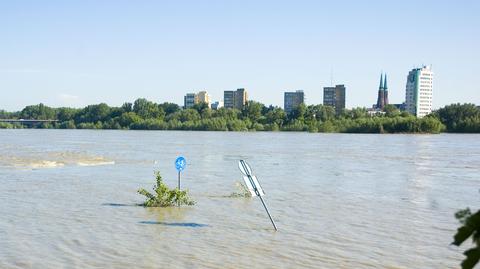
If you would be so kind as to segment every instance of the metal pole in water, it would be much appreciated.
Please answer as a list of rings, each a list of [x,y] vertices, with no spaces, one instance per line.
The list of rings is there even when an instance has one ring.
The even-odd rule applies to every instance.
[[[275,230],[276,231],[278,230],[274,221],[270,214],[270,213],[262,197],[260,195],[259,197],[270,219]]]
[[[178,189],[180,192],[180,183],[181,173],[182,172],[178,171]],[[180,206],[180,202],[179,199],[177,202],[177,206]]]
[[[180,156],[176,158],[175,163],[175,167],[178,172],[178,191],[182,190],[181,189],[181,171],[183,171],[184,170],[186,165],[186,161],[184,157],[182,156]],[[178,199],[177,203],[179,207],[180,205],[180,201]]]
[[[250,183],[252,186],[257,197],[258,196],[259,197],[266,211],[269,218],[270,219],[275,230],[275,231],[279,231],[278,230],[274,221],[263,199],[251,175],[250,170],[251,169],[248,169],[246,164],[245,161],[241,160],[240,159],[240,163],[242,166],[244,171],[250,182]]]

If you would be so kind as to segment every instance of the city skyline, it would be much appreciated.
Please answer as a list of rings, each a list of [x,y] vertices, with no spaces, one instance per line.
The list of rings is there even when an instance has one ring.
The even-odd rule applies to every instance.
[[[480,102],[479,88],[476,73],[480,59],[479,20],[476,15],[480,9],[480,2],[463,0],[462,4],[444,1],[416,1],[393,3],[372,1],[367,4],[354,1],[326,2],[313,1],[285,2],[274,1],[225,3],[209,1],[200,4],[193,1],[178,2],[144,2],[140,4],[112,1],[93,2],[21,1],[7,1],[0,3],[0,24],[8,26],[0,28],[3,41],[0,45],[0,109],[15,111],[31,104],[43,103],[53,107],[67,106],[78,107],[104,102],[113,106],[120,106],[123,102],[141,97],[156,101],[170,101],[182,105],[184,93],[198,89],[207,89],[214,100],[221,100],[224,91],[245,87],[250,93],[249,99],[282,107],[284,91],[305,90],[307,104],[322,104],[323,87],[344,83],[349,89],[346,107],[369,107],[377,97],[378,73],[388,70],[389,99],[391,103],[402,103],[405,98],[405,84],[408,70],[431,64],[436,74],[434,109],[451,103]],[[336,19],[340,11],[344,20]]]
[[[187,106],[190,108],[195,103],[199,103],[192,98],[197,98],[197,94],[207,94],[208,101],[209,107],[212,102],[219,102],[223,103],[224,101],[225,92],[233,91],[231,90],[221,90],[221,96],[214,96],[210,94],[212,92],[208,89],[199,91],[191,90],[183,93],[182,102],[177,102],[173,100],[160,100],[148,99],[159,103],[164,102],[169,102],[177,104],[180,106],[185,107],[187,95],[191,95],[191,104]],[[324,89],[330,87],[335,87],[335,85],[330,86],[326,86],[322,87],[322,99],[318,102],[302,102],[308,105],[321,104],[325,102],[324,97]],[[285,104],[285,96],[282,100],[281,104],[269,103],[269,101],[263,102],[264,101],[249,99],[251,100],[260,102],[266,105],[271,105],[284,108]],[[361,104],[357,106],[350,106],[346,105],[346,108],[354,108],[358,107],[369,108],[373,107],[369,104]],[[281,90],[275,91],[282,94],[286,93],[290,91],[297,92],[299,91],[304,92],[304,90],[292,89],[285,90]],[[403,103],[406,101],[405,96],[405,88],[402,88],[404,100],[395,100],[396,103]],[[77,106],[74,105],[69,107],[73,107],[80,108],[91,104],[86,104]],[[26,104],[29,105],[40,103],[47,105],[50,104],[43,102],[36,102],[38,103]],[[134,101],[132,100],[128,100],[117,105],[120,106],[125,102]],[[99,102],[102,103],[106,103],[113,106],[118,104],[111,104],[107,102]],[[381,81],[384,81],[383,78],[383,70],[381,76]],[[134,99],[143,98],[143,96],[139,96]],[[238,89],[244,89],[239,87],[233,88]],[[5,109],[0,106],[0,110]],[[386,72],[385,74],[385,81],[386,83]],[[54,107],[62,107],[60,106],[51,106]],[[408,80],[408,74],[406,79],[404,80]],[[422,68],[420,67],[416,68],[413,69]],[[348,101],[345,103],[348,104]],[[307,98],[304,99],[307,100]],[[348,100],[348,98],[345,99]]]
[[[408,73],[405,91],[405,99],[396,104],[391,104],[402,111],[406,111],[418,117],[422,117],[432,112],[433,88],[433,74],[431,66],[423,66],[420,68],[414,68]],[[225,108],[242,110],[248,102],[248,91],[244,88],[237,88],[237,90],[223,90],[223,99],[212,99],[207,90],[203,90],[196,92],[189,92],[184,95],[183,104],[174,102],[169,100],[152,100],[161,104],[163,102],[176,104],[184,109],[193,108],[194,104],[205,103],[209,108],[216,109],[223,107],[226,103]],[[382,71],[380,77],[377,102],[370,107],[368,106],[346,107],[346,88],[344,84],[338,84],[334,86],[323,87],[323,96],[322,101],[323,105],[334,107],[337,115],[341,114],[343,109],[356,108],[363,108],[368,109],[369,113],[382,112],[387,105],[390,105],[388,94],[387,73]],[[319,103],[310,103],[305,102],[305,95],[303,90],[296,90],[294,91],[284,91],[283,106],[264,103],[264,105],[269,106],[281,107],[288,113],[294,110],[299,104],[316,105]],[[417,77],[421,84],[417,84],[417,78],[412,79],[412,77]],[[422,112],[416,111],[420,105]],[[428,85],[423,85],[427,82],[423,80],[428,80]],[[428,102],[426,107],[424,102]]]
[[[347,94],[345,92],[345,84],[339,84],[332,86],[327,86],[322,88],[322,101],[317,103],[306,102],[307,98],[306,99],[304,90],[286,90],[279,92],[283,95],[282,104],[274,104],[257,100],[251,99],[247,97],[250,93],[244,88],[238,88],[235,90],[224,90],[222,93],[222,97],[217,98],[212,96],[208,90],[195,91],[195,90],[188,91],[183,94],[182,102],[177,102],[170,100],[156,100],[145,98],[146,99],[158,103],[173,103],[184,109],[191,108],[196,104],[202,103],[206,103],[210,109],[212,104],[216,106],[220,103],[218,108],[222,107],[226,99],[234,98],[226,103],[233,103],[226,108],[234,108],[233,106],[238,109],[241,107],[245,106],[248,101],[252,101],[259,102],[267,106],[273,106],[285,109],[287,105],[286,99],[293,98],[287,94],[294,95],[302,94],[299,100],[294,101],[296,104],[292,106],[292,108],[285,110],[290,110],[302,103],[306,105],[317,105],[321,104],[336,107],[335,104],[326,104],[333,101],[326,101],[325,94],[326,89],[335,89],[339,87],[344,90],[343,92],[340,103],[344,103],[342,107],[347,109],[352,108],[378,109],[377,104],[370,105],[368,104],[351,107],[345,106],[347,98]],[[241,95],[244,95],[238,105],[235,97],[238,91],[243,91]],[[132,100],[126,100],[117,106],[119,107],[126,103],[132,102],[137,99],[144,98],[140,96]],[[52,107],[63,107],[61,106],[52,106],[42,102],[29,104],[26,106],[41,104]],[[66,106],[64,107],[81,108],[92,104],[87,104],[84,106]],[[399,101],[398,103],[405,104],[406,100],[404,99]],[[118,105],[113,105],[106,102],[99,102],[112,106],[116,106]],[[19,111],[25,107],[23,107],[18,110],[11,110],[9,112]],[[226,97],[228,93],[232,95],[232,97]],[[9,111],[7,110],[0,107],[0,110]],[[405,96],[406,89],[403,90]],[[417,70],[422,68],[413,68]]]
[[[195,90],[183,93],[181,102],[177,102],[173,100],[164,100],[146,99],[160,103],[165,102],[169,102],[177,104],[182,107],[185,107],[187,95],[192,95],[191,105],[188,106],[189,109],[195,103],[199,103],[193,101],[193,97],[197,95]],[[207,89],[205,90],[198,91],[198,93],[207,93],[209,102],[207,102],[209,105],[214,102],[219,102],[223,103],[224,101],[225,92],[233,91],[231,90],[220,90],[222,95],[218,97],[212,95],[210,90]],[[330,86],[326,86],[322,87],[322,99],[318,102],[311,102],[303,101],[307,105],[325,104],[324,96],[324,92],[325,88],[338,86],[339,84],[335,85]],[[285,104],[285,97],[283,97],[280,104],[272,103],[268,101],[264,101],[253,99],[248,100],[258,101],[268,106],[271,105],[284,108]],[[356,106],[349,106],[347,101],[345,108],[355,108],[359,107],[368,109],[372,108],[372,105],[367,103],[365,104],[360,104]],[[405,83],[405,87],[400,91],[404,99],[399,99],[394,101],[393,103],[401,104],[406,102],[405,95],[405,88],[407,83]],[[98,102],[101,103],[106,103],[113,106],[121,106],[125,102],[129,102],[139,98],[146,98],[142,96],[138,96],[131,100],[124,101],[119,104],[111,104],[107,102]],[[292,89],[286,90],[279,90],[278,93],[283,94],[290,91],[299,91],[304,92],[304,90]],[[86,104],[84,105],[77,105],[79,106],[71,105],[70,107],[80,108],[92,104]],[[50,104],[43,102],[36,102],[38,103],[26,104],[29,105],[42,103],[46,105]],[[441,107],[440,104],[432,107],[437,108]],[[412,69],[420,69],[425,66],[417,67]],[[1,107],[0,107],[0,110],[2,110],[10,111]],[[409,75],[407,75],[405,81],[409,80],[408,79]],[[239,87],[233,88],[238,89],[245,89]],[[383,70],[382,75],[381,81],[383,81]],[[61,106],[55,106],[49,105],[55,107],[63,107]],[[340,83],[341,85],[345,85],[345,83]],[[385,74],[385,80],[386,78],[386,72]],[[309,100],[306,97],[305,100]],[[350,100],[347,98],[344,100]],[[18,110],[20,110],[24,107],[22,107]],[[16,110],[9,110],[11,111],[16,111]],[[397,92],[397,97],[399,95]],[[469,103],[468,101],[464,103]],[[272,99],[276,99],[275,97]]]

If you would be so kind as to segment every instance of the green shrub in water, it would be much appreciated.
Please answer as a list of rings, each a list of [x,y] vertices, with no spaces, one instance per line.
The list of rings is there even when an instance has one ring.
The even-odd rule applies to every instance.
[[[155,172],[156,181],[156,185],[154,185],[153,190],[154,192],[152,193],[142,188],[137,191],[140,194],[146,197],[146,201],[140,205],[147,207],[165,207],[177,205],[193,205],[196,203],[190,199],[186,190],[179,190],[178,188],[170,189],[163,181],[159,171]]]
[[[228,197],[234,198],[241,197],[252,197],[251,193],[250,192],[245,185],[240,182],[236,182],[236,184],[235,184],[238,191],[236,192],[232,192]]]

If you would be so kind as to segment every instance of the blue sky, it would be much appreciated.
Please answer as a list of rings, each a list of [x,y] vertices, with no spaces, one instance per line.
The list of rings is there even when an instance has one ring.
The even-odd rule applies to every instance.
[[[329,86],[333,73],[333,83],[345,84],[347,88],[347,107],[371,106],[376,100],[379,77],[382,70],[388,73],[391,103],[400,103],[404,100],[406,76],[411,68],[431,63],[435,72],[434,91],[434,108],[457,102],[472,102],[480,104],[480,1],[280,1],[106,1],[19,1],[0,1],[0,109],[18,110],[29,104],[44,103],[51,106],[80,106],[103,102],[116,106],[141,96],[157,102],[169,101],[182,104],[185,92],[207,90],[215,101],[223,98],[223,91],[243,87],[247,89],[251,98],[267,104],[282,105],[284,90],[305,90],[307,104],[322,103],[322,87]]]

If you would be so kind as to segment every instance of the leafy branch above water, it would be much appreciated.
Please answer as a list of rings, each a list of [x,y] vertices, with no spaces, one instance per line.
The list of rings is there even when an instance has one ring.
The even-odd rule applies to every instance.
[[[159,171],[155,172],[156,181],[156,185],[154,185],[153,190],[154,192],[152,193],[142,188],[137,191],[140,194],[146,197],[146,201],[140,205],[147,207],[165,207],[177,205],[194,205],[195,203],[188,195],[188,190],[181,190],[177,188],[171,190],[163,181]]]
[[[462,269],[471,269],[477,264],[480,259],[480,210],[473,214],[471,212],[469,208],[459,211],[454,216],[459,220],[462,225],[454,236],[454,241],[452,244],[459,246],[471,236],[476,247],[471,248],[464,252],[464,254],[466,257],[462,264]]]

